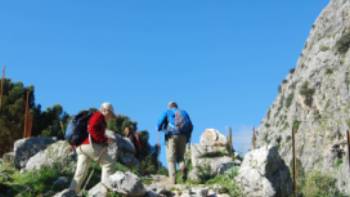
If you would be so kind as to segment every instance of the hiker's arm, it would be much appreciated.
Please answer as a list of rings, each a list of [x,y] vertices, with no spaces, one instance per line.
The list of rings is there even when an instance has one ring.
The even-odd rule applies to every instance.
[[[164,112],[158,122],[157,126],[157,130],[160,131],[165,129],[167,122],[167,112]]]
[[[105,125],[104,120],[105,122],[103,115],[98,115],[92,117],[89,122],[89,132],[93,140],[97,143],[105,143],[107,142],[107,138],[105,136],[105,129],[106,129],[104,125]]]

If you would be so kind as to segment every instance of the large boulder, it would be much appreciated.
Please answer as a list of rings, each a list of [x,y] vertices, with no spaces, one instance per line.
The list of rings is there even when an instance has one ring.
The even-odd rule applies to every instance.
[[[235,165],[232,155],[227,146],[228,141],[226,137],[216,129],[206,129],[203,133],[201,137],[200,144],[192,144],[190,148],[191,161],[192,165],[192,170],[189,175],[189,179],[200,182],[206,177],[213,177],[217,175],[222,174],[229,169]]]
[[[145,195],[146,191],[142,182],[140,178],[134,174],[130,172],[128,172],[124,173],[119,171],[114,174],[110,176],[110,189],[114,192],[115,192],[128,196],[141,196]]]
[[[108,193],[108,188],[104,185],[101,183],[98,184],[89,190],[88,195],[90,197],[106,197]]]
[[[106,131],[105,135],[109,138],[113,139],[117,145],[118,150],[123,151],[121,152],[126,152],[135,153],[136,150],[134,145],[133,144],[129,139],[122,136],[110,130],[106,130]]]
[[[258,197],[262,196],[267,197],[287,197],[291,195],[292,191],[292,181],[288,167],[286,165],[279,155],[277,147],[265,146],[261,148],[254,150],[246,154],[243,161],[242,165],[236,178],[237,182],[241,188],[244,196],[249,197]]]
[[[15,167],[19,169],[21,169],[25,167],[27,162],[29,159],[40,151],[46,149],[48,145],[49,145],[55,142],[55,140],[51,138],[43,137],[31,137],[33,138],[28,138],[17,140],[14,145],[14,159]]]
[[[191,147],[191,157],[194,159],[206,157],[215,157],[220,156],[229,155],[229,152],[226,146],[217,146],[219,145],[213,146],[204,146],[200,144],[192,144]]]
[[[226,145],[228,141],[227,140],[226,136],[221,133],[218,130],[210,128],[211,129],[206,129],[203,133],[200,139],[200,144],[203,146],[211,146],[222,145]]]
[[[30,170],[40,169],[40,168],[44,166],[48,166],[50,167],[54,165],[55,163],[64,164],[68,164],[68,162],[73,161],[74,155],[74,153],[69,143],[65,141],[59,141],[57,142],[52,144],[47,147],[46,149],[39,152],[29,159],[24,169],[29,171]]]
[[[110,144],[109,145],[108,149],[108,153],[112,158],[116,159],[123,164],[129,166],[138,166],[139,162],[134,155],[135,155],[136,150],[134,145],[133,144],[129,139],[117,134],[110,130],[106,130],[106,136],[110,137],[108,138],[114,139],[114,143]]]
[[[226,147],[218,146],[203,146],[198,144],[194,144],[192,145],[191,146],[191,156],[192,166],[195,167],[206,165],[210,165],[213,169],[218,169],[219,166],[224,165],[231,163],[233,164],[233,159],[230,157]],[[221,170],[214,170],[218,172]]]

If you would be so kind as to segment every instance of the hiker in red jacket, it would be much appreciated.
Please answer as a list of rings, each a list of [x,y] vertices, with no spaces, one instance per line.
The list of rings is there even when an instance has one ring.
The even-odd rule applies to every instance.
[[[109,177],[112,172],[112,166],[115,161],[107,154],[107,150],[108,144],[113,142],[113,140],[106,137],[105,134],[107,124],[106,122],[115,117],[113,107],[110,103],[103,103],[101,106],[99,111],[93,113],[88,123],[88,130],[89,136],[85,139],[81,145],[76,148],[76,150],[78,157],[77,166],[75,174],[70,186],[70,189],[78,193],[80,192],[82,184],[87,175],[90,164],[92,160],[97,161],[102,168],[101,183],[108,185],[109,183]]]

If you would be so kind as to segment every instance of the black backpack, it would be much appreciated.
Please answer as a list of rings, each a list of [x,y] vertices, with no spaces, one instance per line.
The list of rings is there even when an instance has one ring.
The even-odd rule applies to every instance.
[[[88,123],[94,111],[90,110],[86,110],[80,112],[69,121],[65,134],[65,139],[72,145],[77,146],[82,144],[84,140],[88,137]]]

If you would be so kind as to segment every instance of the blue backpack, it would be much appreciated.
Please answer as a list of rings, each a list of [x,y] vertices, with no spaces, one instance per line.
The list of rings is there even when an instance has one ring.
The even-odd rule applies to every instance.
[[[69,143],[70,144],[74,146],[78,146],[82,144],[84,140],[88,137],[88,122],[90,119],[93,113],[93,111],[87,111],[87,110],[79,113],[75,116],[74,116],[72,120],[70,120],[66,129],[65,136],[65,138]]]
[[[187,136],[188,137],[190,137],[191,134],[193,129],[193,125],[186,111],[182,110],[176,110],[175,115],[175,126],[177,131],[181,134],[183,134]]]

